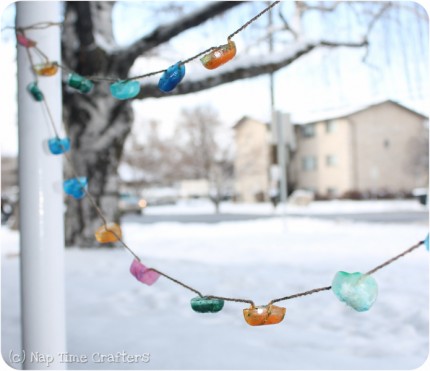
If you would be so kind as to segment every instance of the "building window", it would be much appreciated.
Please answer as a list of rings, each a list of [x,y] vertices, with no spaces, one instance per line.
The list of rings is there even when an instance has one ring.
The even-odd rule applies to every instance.
[[[317,160],[315,156],[306,156],[302,158],[302,170],[305,171],[313,171],[317,169]]]
[[[313,124],[307,124],[302,126],[302,136],[306,138],[313,137],[315,136],[315,125]]]
[[[327,155],[326,158],[326,164],[328,167],[332,167],[336,166],[338,162],[337,160],[337,156],[333,155]]]
[[[336,127],[336,122],[333,120],[329,120],[325,122],[325,125],[326,133],[333,133],[335,131]]]

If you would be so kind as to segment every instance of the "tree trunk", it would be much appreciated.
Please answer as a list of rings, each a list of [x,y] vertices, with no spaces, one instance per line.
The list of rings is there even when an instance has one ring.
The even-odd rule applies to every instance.
[[[105,216],[108,222],[119,222],[118,196],[119,184],[119,177],[117,171],[125,140],[131,129],[132,121],[132,112],[130,104],[125,102],[116,100],[108,94],[106,94],[107,86],[101,86],[90,96],[84,96],[78,93],[69,94],[65,120],[68,124],[68,134],[74,146],[70,158],[78,174],[74,174],[70,166],[66,166],[66,178],[85,175],[88,179],[88,189],[93,199]],[[69,196],[67,200],[66,223],[66,245],[91,246],[95,244],[94,231],[104,223],[88,197],[78,201]]]
[[[125,139],[131,130],[132,115],[129,103],[116,100],[110,95],[108,82],[96,83],[93,90],[90,94],[82,94],[69,88],[63,88],[64,112],[63,118],[73,149],[68,156],[73,166],[66,162],[65,171],[65,178],[84,176],[88,178],[88,189],[92,197],[78,200],[68,196],[66,200],[67,207],[65,220],[66,224],[66,245],[92,246],[96,244],[93,232],[104,223],[91,201],[103,212],[108,222],[119,222],[118,199],[118,189],[119,181],[117,170]],[[107,2],[67,2],[66,7],[63,36],[63,65],[82,75],[107,75],[111,73],[112,57],[108,52],[97,44],[95,40],[103,40],[104,45],[114,46],[111,15],[113,3]]]
[[[220,212],[220,200],[221,199],[217,198],[214,200],[213,201],[215,208],[215,214],[217,214],[217,216]]]
[[[66,178],[84,176],[88,178],[88,189],[91,196],[78,201],[67,196],[66,227],[66,245],[95,246],[94,231],[104,223],[98,211],[102,212],[108,222],[119,222],[120,213],[118,206],[119,177],[117,171],[126,139],[131,130],[133,116],[130,102],[117,100],[111,96],[108,82],[96,83],[91,94],[83,95],[64,86],[63,93],[64,106],[64,120],[73,151],[68,155],[77,174],[75,174],[70,164],[66,164]],[[115,43],[112,30],[112,10],[114,2],[66,2],[64,26],[62,36],[63,50],[63,66],[85,76],[116,76],[120,78],[126,78],[135,60],[143,53],[147,52],[187,29],[194,27],[217,15],[241,3],[241,2],[212,2],[187,17],[158,27],[150,34],[139,39],[131,47],[124,49],[118,48]]]

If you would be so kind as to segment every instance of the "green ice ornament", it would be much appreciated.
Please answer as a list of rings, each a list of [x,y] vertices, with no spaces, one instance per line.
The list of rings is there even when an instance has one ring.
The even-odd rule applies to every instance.
[[[69,86],[80,91],[80,92],[85,94],[90,92],[92,89],[94,85],[94,83],[88,79],[75,73],[70,73],[68,77],[68,81],[67,82]]]
[[[191,300],[191,306],[194,311],[201,313],[209,313],[207,312],[214,313],[218,312],[223,308],[224,304],[224,300],[220,299],[205,297],[196,297]]]
[[[33,82],[28,85],[27,86],[27,90],[33,98],[35,101],[40,102],[44,100],[44,96],[42,92],[39,88],[36,82]]]

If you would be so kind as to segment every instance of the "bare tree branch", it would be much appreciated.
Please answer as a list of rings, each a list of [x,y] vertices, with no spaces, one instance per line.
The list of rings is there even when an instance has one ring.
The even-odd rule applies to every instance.
[[[373,29],[376,23],[388,9],[392,7],[392,3],[390,2],[386,2],[381,7],[370,22],[369,23],[367,28],[366,37],[370,37],[369,36]],[[367,59],[369,54],[369,48],[367,45],[366,50],[366,52],[362,59],[363,63],[367,63]]]
[[[368,41],[364,40],[360,42],[340,42],[321,40],[322,41],[311,43],[303,43],[301,47],[297,48],[294,53],[285,54],[284,58],[273,55],[267,62],[257,63],[254,65],[250,64],[248,60],[243,63],[237,63],[234,68],[227,69],[215,75],[207,76],[199,80],[186,80],[182,82],[168,96],[182,95],[209,89],[227,83],[242,79],[255,77],[261,75],[275,72],[289,65],[304,55],[307,54],[317,47],[360,47],[367,46]],[[165,93],[161,92],[156,84],[143,84],[140,94],[135,99],[167,97]]]
[[[369,35],[375,25],[377,21],[381,18],[385,11],[392,7],[392,3],[390,2],[385,2],[381,7],[376,13],[373,18],[369,23],[367,29],[367,33],[365,34]]]
[[[208,5],[189,14],[184,16],[180,19],[158,27],[149,34],[136,41],[135,43],[123,50],[117,53],[116,58],[119,64],[123,64],[129,68],[140,55],[164,43],[188,29],[192,28],[201,24],[217,15],[221,14],[230,9],[243,3],[243,1],[215,1],[217,2],[212,2]]]
[[[281,19],[284,26],[284,30],[290,31],[295,39],[298,37],[297,32],[291,27],[289,23],[285,17],[282,12],[282,8],[279,8],[279,14],[278,12],[280,19]]]

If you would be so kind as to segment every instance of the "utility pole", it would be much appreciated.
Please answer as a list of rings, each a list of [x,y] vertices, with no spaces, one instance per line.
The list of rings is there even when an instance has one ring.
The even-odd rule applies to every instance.
[[[268,11],[268,20],[269,40],[269,53],[271,54],[273,51],[273,17],[272,11]],[[273,72],[269,74],[270,94],[270,102],[271,104],[272,116],[275,109],[275,105],[274,86],[274,74]],[[269,6],[271,3],[269,0],[267,3]]]
[[[276,140],[277,150],[277,162],[278,170],[280,202],[283,206],[283,210],[284,218],[286,215],[287,189],[286,158],[286,149],[285,126],[284,118],[281,112],[276,111],[275,106],[274,81],[274,74],[270,72],[269,77],[270,91],[271,113],[272,121],[271,125],[272,137]],[[269,47],[269,52],[273,53],[273,16],[272,12],[268,12]]]
[[[65,364],[60,362],[58,354],[66,352],[65,319],[64,269],[64,225],[63,218],[64,208],[62,188],[62,157],[50,154],[47,148],[47,140],[55,136],[47,121],[43,103],[34,101],[27,91],[27,85],[35,80],[24,47],[18,46],[17,58],[18,62],[18,123],[19,157],[20,219],[20,258],[22,351],[23,369],[65,369]],[[34,2],[26,1],[16,3],[17,14],[16,27],[25,27],[40,22],[60,22],[61,2]],[[47,28],[26,31],[26,37],[37,41],[37,46],[52,60],[60,62],[60,27],[55,26]],[[50,106],[53,120],[59,126],[62,121],[62,109],[61,76],[58,72],[56,76],[40,78],[39,86]]]
[[[289,115],[284,114],[280,111],[276,111],[274,115],[275,119],[275,123],[277,126],[277,152],[278,162],[280,177],[280,201],[283,206],[284,212],[286,212],[287,194],[287,174],[286,170],[287,166],[286,135],[286,127],[289,119]]]

